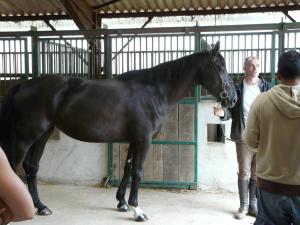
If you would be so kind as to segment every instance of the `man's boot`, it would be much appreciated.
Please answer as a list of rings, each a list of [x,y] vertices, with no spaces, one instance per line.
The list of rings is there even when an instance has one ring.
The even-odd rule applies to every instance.
[[[240,207],[236,213],[235,214],[235,218],[238,219],[243,219],[247,213],[248,211],[248,198],[249,182],[248,180],[244,180],[238,179],[238,186],[240,202]]]
[[[256,189],[256,180],[252,179],[250,179],[249,186],[249,199],[250,203],[249,207],[248,214],[255,217],[257,216],[257,206]]]

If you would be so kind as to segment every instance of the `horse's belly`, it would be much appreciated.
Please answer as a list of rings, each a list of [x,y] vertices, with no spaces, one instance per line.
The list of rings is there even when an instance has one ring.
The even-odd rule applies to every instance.
[[[90,123],[82,124],[84,123],[79,123],[65,124],[67,123],[57,125],[58,128],[67,135],[78,140],[88,142],[110,142],[124,140],[126,139],[126,133],[125,135],[122,128],[116,124],[110,124],[106,123],[100,124],[96,123]]]

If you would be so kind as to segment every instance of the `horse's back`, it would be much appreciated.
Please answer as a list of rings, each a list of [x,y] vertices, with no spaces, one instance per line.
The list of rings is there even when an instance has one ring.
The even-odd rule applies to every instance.
[[[122,101],[120,95],[125,94],[122,90],[124,86],[122,82],[114,80],[105,80],[101,81],[89,80],[84,80],[77,78],[68,78],[57,76],[45,76],[33,79],[24,82],[18,86],[18,90],[10,97],[10,103],[14,112],[10,112],[15,127],[23,127],[15,132],[21,137],[29,136],[36,137],[50,128],[56,126],[71,137],[85,141],[91,141],[95,142],[99,139],[105,139],[106,133],[110,133],[111,126],[106,124],[114,122],[115,127],[122,128],[118,121],[122,120],[124,113],[126,101]],[[115,133],[117,133],[117,129],[114,129]]]
[[[37,98],[43,98],[47,96],[51,96],[54,93],[56,93],[64,87],[68,79],[62,77],[56,76],[42,76],[44,77],[35,78],[27,81],[21,84],[21,87],[18,93],[18,98],[22,99]]]
[[[24,131],[29,131],[34,134],[30,136],[36,136],[48,129],[55,126],[71,137],[82,141],[95,142],[104,142],[120,140],[127,140],[130,132],[140,133],[149,129],[152,130],[158,126],[156,121],[160,121],[163,116],[164,112],[160,113],[159,107],[161,107],[155,96],[155,90],[144,84],[133,80],[104,80],[98,81],[73,78],[66,78],[55,76],[44,76],[44,77],[33,79],[23,83],[14,97],[14,111],[13,115],[17,124],[24,126]]]
[[[130,91],[126,83],[115,80],[104,80],[100,81],[86,80],[79,86],[73,87],[66,92],[65,93],[61,105],[56,112],[55,119],[57,127],[68,135],[81,141],[96,142],[105,142],[115,140],[125,140],[127,131],[126,128],[128,124],[130,115],[129,108],[130,99],[129,95]]]

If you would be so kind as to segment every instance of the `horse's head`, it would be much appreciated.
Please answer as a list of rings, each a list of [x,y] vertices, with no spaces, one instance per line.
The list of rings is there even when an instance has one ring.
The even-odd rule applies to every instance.
[[[216,97],[221,103],[222,107],[226,107],[231,108],[234,106],[237,101],[237,96],[235,88],[232,80],[227,72],[225,61],[223,57],[219,52],[220,46],[220,42],[218,41],[212,50],[208,51],[207,54],[208,63],[206,64],[205,71],[206,75],[207,73],[206,79],[202,83],[214,97]]]

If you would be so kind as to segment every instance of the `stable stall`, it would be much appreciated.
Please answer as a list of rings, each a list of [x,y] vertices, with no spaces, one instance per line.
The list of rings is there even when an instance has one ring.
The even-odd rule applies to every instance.
[[[300,1],[277,1],[275,5],[272,1],[221,1],[138,1],[116,0],[109,1],[39,0],[12,0],[0,4],[0,21],[9,21],[40,20],[45,22],[53,31],[37,31],[33,29],[26,32],[0,32],[0,95],[3,96],[11,86],[23,80],[46,75],[55,75],[88,79],[111,79],[127,71],[148,68],[173,59],[206,49],[221,40],[221,52],[226,62],[228,72],[235,81],[242,75],[242,62],[247,55],[254,55],[260,58],[262,67],[262,75],[274,84],[276,63],[279,54],[288,49],[299,49],[300,24],[291,17],[289,11],[300,10]],[[152,142],[145,164],[142,185],[150,187],[185,188],[195,189],[198,187],[212,189],[219,188],[232,191],[236,191],[235,156],[232,143],[225,141],[225,136],[229,136],[230,122],[222,124],[212,116],[211,108],[217,101],[202,87],[197,87],[169,113],[161,133]],[[98,184],[102,182],[117,185],[121,178],[128,148],[128,143],[91,144],[75,141],[56,129],[47,145],[40,167],[39,178],[43,181],[58,183],[87,184]],[[187,16],[251,13],[254,12],[281,12],[293,22],[281,23],[246,25],[169,27],[145,28],[154,17],[175,16]],[[102,20],[112,18],[126,18],[147,17],[147,21],[140,29],[105,29]],[[80,30],[56,31],[51,20],[72,19]]]

